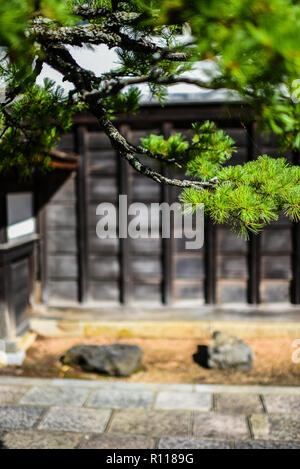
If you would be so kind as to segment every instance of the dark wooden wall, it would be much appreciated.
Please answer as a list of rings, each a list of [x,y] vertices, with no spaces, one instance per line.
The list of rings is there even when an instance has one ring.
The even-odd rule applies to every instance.
[[[82,302],[93,303],[161,303],[170,304],[182,301],[201,303],[257,303],[290,302],[299,303],[299,228],[293,225],[284,217],[269,227],[259,236],[254,236],[247,242],[239,238],[225,226],[213,226],[208,220],[205,225],[205,246],[198,251],[184,250],[184,240],[176,239],[120,239],[99,240],[96,235],[96,225],[99,218],[96,214],[96,206],[101,202],[117,202],[118,194],[128,194],[129,202],[149,202],[176,201],[178,193],[177,188],[163,187],[133,171],[127,164],[120,160],[112,149],[107,137],[99,130],[92,117],[81,115],[76,119],[73,133],[65,136],[61,141],[60,148],[80,153],[81,160],[77,173],[72,173],[51,198],[45,209],[41,227],[45,242],[41,258],[44,271],[43,288],[45,301],[58,304]],[[191,122],[206,119],[213,119],[235,139],[239,151],[232,157],[231,164],[245,162],[265,153],[275,157],[279,154],[273,141],[257,135],[255,128],[241,113],[239,107],[230,110],[223,105],[169,105],[162,109],[157,106],[145,106],[139,116],[129,118],[118,123],[122,131],[133,143],[138,143],[140,138],[149,133],[163,133],[167,136],[174,131],[186,134]],[[158,168],[166,173],[168,168]]]

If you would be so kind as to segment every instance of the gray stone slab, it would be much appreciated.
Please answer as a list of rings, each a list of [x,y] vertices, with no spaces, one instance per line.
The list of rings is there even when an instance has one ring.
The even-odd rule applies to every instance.
[[[38,421],[46,410],[42,407],[32,406],[0,406],[0,428],[5,429],[21,429],[32,428]]]
[[[155,446],[155,440],[148,437],[132,435],[128,436],[123,436],[111,434],[100,434],[96,435],[94,434],[92,435],[88,435],[83,438],[80,445],[80,449],[153,449]]]
[[[205,393],[196,393],[178,392],[174,392],[162,391],[164,392],[159,392],[156,398],[155,405],[155,409],[184,409],[191,410],[208,411],[211,409],[212,401],[211,394]]]
[[[92,393],[87,402],[86,406],[89,407],[119,408],[140,408],[149,409],[153,403],[154,395],[153,391],[144,391],[136,390],[133,392],[130,390],[118,389],[120,390],[114,389],[109,390],[104,389],[100,390],[96,390]]]
[[[190,419],[190,412],[184,411],[146,410],[136,409],[128,410],[115,411],[110,425],[109,432],[120,434],[136,434],[156,437],[165,436],[180,436],[184,437],[188,436],[189,423]]]
[[[300,395],[272,394],[264,394],[263,397],[267,412],[272,413],[300,413]]]
[[[7,432],[1,437],[2,445],[7,449],[74,449],[79,443],[81,435],[79,434],[64,432],[53,432],[37,430],[17,430],[19,431]]]
[[[20,400],[23,395],[27,392],[29,388],[26,386],[22,386],[8,385],[10,384],[4,385],[0,384],[0,405],[6,405],[17,404]]]
[[[95,409],[79,408],[63,407],[65,408],[58,407],[54,407],[50,409],[45,418],[40,424],[38,428],[41,429],[78,432],[87,432],[100,433],[104,431],[108,423],[111,413],[111,411],[107,409]]]
[[[27,394],[19,401],[23,404],[28,404],[53,406],[82,406],[86,400],[90,391],[91,390],[83,388],[77,387],[72,387],[66,388],[50,386],[46,386],[42,387],[35,387],[29,390]]]
[[[245,416],[231,415],[227,415],[210,412],[208,413],[196,413],[194,417],[194,424],[193,433],[195,437],[199,438],[226,439],[246,439],[250,436]]]
[[[270,441],[240,441],[235,443],[234,447],[236,448],[234,449],[300,449],[300,441],[299,443],[295,442],[282,442],[276,441],[278,442]]]
[[[300,441],[300,414],[253,414],[250,418],[254,439],[261,440],[265,440]]]
[[[258,395],[254,394],[250,394],[242,393],[241,394],[235,393],[236,394],[228,393],[215,394],[215,401],[216,411],[225,414],[235,414],[239,415],[264,412],[264,410],[260,399]]]
[[[230,443],[225,441],[209,440],[200,440],[194,439],[176,438],[169,437],[165,438],[160,438],[158,445],[158,449],[231,449]]]

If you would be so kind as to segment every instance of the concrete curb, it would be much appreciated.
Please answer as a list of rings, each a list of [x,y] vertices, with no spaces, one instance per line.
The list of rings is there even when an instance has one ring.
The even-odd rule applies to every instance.
[[[256,338],[269,338],[284,337],[293,339],[300,338],[300,322],[288,322],[280,321],[276,322],[240,321],[225,321],[209,320],[187,321],[164,321],[160,320],[154,321],[137,320],[133,321],[81,320],[71,320],[40,318],[31,318],[30,323],[31,329],[37,334],[48,337],[95,337],[104,336],[110,338],[128,338],[132,337],[149,338],[183,339],[188,338],[199,338],[206,339],[210,338],[213,331],[219,330],[236,335],[243,339]]]
[[[144,390],[178,392],[215,393],[227,393],[282,394],[287,394],[300,395],[300,386],[278,386],[256,385],[223,385],[213,384],[159,383],[135,383],[117,380],[98,380],[72,379],[52,378],[54,379],[40,378],[0,376],[0,385],[5,385],[38,386],[71,387],[98,389],[104,388],[109,389]]]

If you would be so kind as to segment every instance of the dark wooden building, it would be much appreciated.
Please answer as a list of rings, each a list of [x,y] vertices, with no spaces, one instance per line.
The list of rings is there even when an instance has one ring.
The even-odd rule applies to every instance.
[[[108,139],[92,116],[80,115],[75,119],[72,133],[64,136],[59,146],[60,150],[77,153],[77,158],[61,159],[59,154],[53,161],[54,171],[33,181],[28,185],[2,180],[0,193],[1,203],[0,238],[0,337],[13,336],[27,326],[27,306],[33,303],[34,284],[40,286],[40,301],[46,305],[59,307],[84,305],[84,307],[127,304],[146,305],[190,305],[199,306],[205,304],[300,304],[300,226],[291,223],[284,217],[267,227],[261,235],[252,237],[248,242],[238,237],[227,227],[215,225],[206,219],[204,248],[186,251],[184,239],[143,238],[139,239],[99,239],[96,234],[96,206],[102,202],[111,202],[117,205],[119,194],[128,194],[128,202],[176,202],[179,191],[173,187],[160,185],[140,175],[116,155]],[[233,137],[239,150],[230,162],[234,164],[250,161],[260,154],[280,155],[273,140],[257,134],[255,124],[249,121],[249,114],[239,104],[228,106],[221,103],[184,102],[171,102],[163,108],[155,104],[145,104],[139,115],[118,120],[117,124],[128,139],[135,143],[149,133],[162,133],[167,137],[173,132],[180,132],[187,135],[192,122],[208,119],[213,120]],[[295,164],[299,164],[297,155],[286,155]],[[159,167],[167,175],[169,168]]]
[[[300,244],[299,225],[291,224],[285,216],[264,230],[260,236],[252,236],[249,242],[239,238],[226,227],[213,225],[207,220],[205,224],[205,241],[203,249],[186,251],[182,239],[98,239],[96,235],[96,225],[99,218],[96,214],[96,205],[105,201],[117,204],[118,194],[127,194],[130,202],[140,201],[146,203],[177,200],[178,190],[173,187],[162,186],[138,174],[116,155],[108,139],[91,116],[81,115],[75,119],[73,132],[62,139],[59,148],[79,154],[78,170],[70,173],[57,189],[57,180],[51,189],[40,220],[41,238],[40,261],[40,272],[42,284],[42,301],[47,304],[59,306],[83,303],[87,305],[124,304],[182,304],[273,303],[300,303]],[[149,133],[162,133],[167,136],[172,132],[186,133],[192,122],[208,119],[213,120],[233,137],[239,150],[233,157],[231,164],[246,162],[261,154],[278,157],[279,153],[273,140],[257,134],[255,124],[248,121],[249,115],[240,105],[227,106],[219,103],[180,102],[170,103],[163,108],[154,104],[144,105],[140,115],[119,120],[118,125],[132,142],[138,143],[140,138]],[[284,155],[297,164],[296,155]],[[166,173],[168,168],[159,168]]]

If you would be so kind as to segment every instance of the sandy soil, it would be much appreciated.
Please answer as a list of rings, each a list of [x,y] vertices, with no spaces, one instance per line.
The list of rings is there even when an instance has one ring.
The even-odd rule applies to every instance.
[[[250,372],[230,372],[206,369],[201,367],[193,361],[193,355],[197,350],[197,345],[206,345],[207,341],[198,339],[187,340],[147,339],[134,338],[130,339],[119,339],[118,342],[140,345],[144,352],[143,364],[145,369],[136,373],[129,378],[121,378],[125,381],[137,382],[184,383],[250,384],[289,385],[300,385],[300,364],[293,364],[291,357],[293,351],[292,340],[287,338],[265,339],[250,339],[246,342],[252,347],[255,353],[254,366]],[[82,371],[64,366],[60,363],[59,359],[67,349],[79,343],[104,345],[117,342],[116,340],[101,338],[97,339],[69,338],[47,338],[39,337],[27,353],[26,359],[22,367],[12,367],[0,369],[0,375],[9,375],[33,377],[45,377],[52,378],[57,377],[113,380],[113,378],[101,375],[83,373]]]

